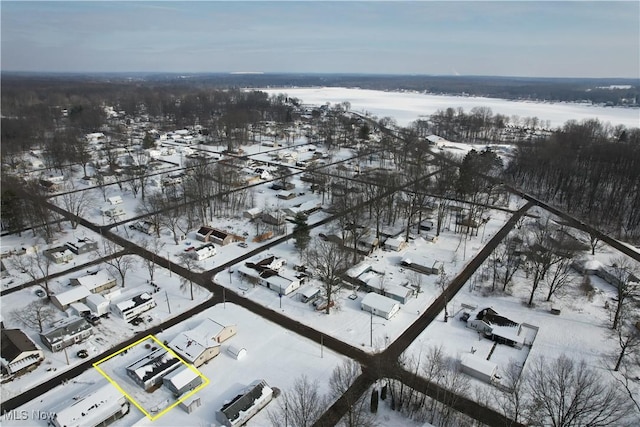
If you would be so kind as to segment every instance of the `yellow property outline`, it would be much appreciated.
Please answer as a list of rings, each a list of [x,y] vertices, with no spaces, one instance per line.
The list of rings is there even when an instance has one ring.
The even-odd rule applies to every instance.
[[[151,334],[116,352],[104,358],[93,364],[93,367],[121,392],[133,404],[147,417],[152,421],[154,421],[209,384],[210,380],[207,378],[194,367],[186,362],[172,350],[161,342],[153,335]],[[98,365],[127,350],[147,340],[151,339],[168,352],[175,357],[192,371],[203,379],[202,384],[181,397],[175,402],[153,417],[149,412],[148,412],[107,374],[102,369],[98,367]]]

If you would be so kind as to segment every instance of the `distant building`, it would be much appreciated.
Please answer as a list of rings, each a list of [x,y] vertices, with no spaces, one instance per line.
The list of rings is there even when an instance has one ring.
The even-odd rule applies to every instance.
[[[73,253],[65,246],[56,247],[42,251],[44,255],[56,264],[60,264],[69,262],[69,261],[73,260]]]
[[[94,251],[98,249],[98,245],[96,241],[87,238],[79,239],[76,243],[66,242],[65,244],[69,250],[75,254],[79,255]]]
[[[77,316],[73,316],[53,324],[51,328],[41,333],[40,338],[43,344],[53,352],[60,351],[67,347],[83,341],[87,338],[92,335],[93,331],[92,326],[83,318]]]
[[[269,403],[272,399],[273,395],[273,391],[264,380],[259,380],[253,383],[234,398],[230,402],[225,404],[220,410],[216,412],[216,419],[223,425],[229,427],[234,427],[243,425]]]

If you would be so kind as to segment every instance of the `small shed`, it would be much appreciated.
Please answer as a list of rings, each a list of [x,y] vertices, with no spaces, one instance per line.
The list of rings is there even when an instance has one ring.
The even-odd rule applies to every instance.
[[[242,347],[239,347],[231,345],[227,348],[228,353],[234,358],[237,360],[240,360],[246,356],[247,352],[246,348]]]
[[[400,305],[395,300],[378,294],[374,292],[369,292],[363,299],[361,303],[361,309],[370,312],[375,315],[382,317],[388,320],[396,314],[400,309]]]
[[[475,378],[485,382],[490,382],[495,378],[497,371],[497,364],[469,353],[466,353],[461,358],[461,367],[463,372]]]
[[[197,387],[202,384],[202,376],[193,369],[185,365],[183,367],[175,370],[167,375],[163,379],[163,383],[176,397]]]
[[[201,406],[201,400],[197,393],[187,397],[189,398],[180,399],[180,403],[179,406],[186,412],[190,414],[191,413],[196,409]]]

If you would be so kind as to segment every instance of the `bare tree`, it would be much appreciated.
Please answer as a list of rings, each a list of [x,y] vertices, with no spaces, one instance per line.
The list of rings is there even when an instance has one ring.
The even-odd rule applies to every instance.
[[[11,311],[11,315],[13,319],[26,327],[39,330],[39,332],[43,332],[45,325],[53,320],[56,312],[51,307],[47,300],[38,300],[32,302],[25,307]]]
[[[349,397],[346,393],[356,379],[361,373],[361,366],[355,361],[350,359],[335,368],[329,380],[330,395],[330,399],[335,400],[343,396]],[[368,408],[368,401],[366,393],[360,396],[353,401],[348,401],[349,408],[346,415],[342,420],[341,424],[350,427],[359,427],[372,426],[375,424],[374,419]]]
[[[326,314],[330,314],[330,306],[334,295],[340,288],[342,281],[342,276],[349,267],[346,257],[341,247],[336,244],[316,238],[314,242],[307,252],[308,263],[316,273],[319,279],[323,282],[323,286],[327,300]]]
[[[527,395],[525,386],[526,382],[526,375],[523,371],[523,367],[515,360],[511,360],[507,366],[503,373],[501,382],[503,386],[496,391],[497,395],[496,400],[505,417],[514,421],[514,423],[522,423],[527,404]]]
[[[181,277],[180,281],[181,283],[180,288],[183,292],[189,290],[191,300],[195,299],[194,298],[194,287],[193,278],[192,274],[200,270],[200,267],[197,260],[193,256],[192,254],[184,252],[180,254],[180,259],[182,264],[190,273],[185,277]]]
[[[284,393],[278,401],[277,409],[268,413],[269,420],[272,426],[277,427],[308,427],[314,424],[322,414],[326,407],[326,398],[320,394],[317,380],[312,382],[305,374],[295,380],[292,389]]]
[[[129,254],[125,251],[119,249],[118,245],[108,240],[104,240],[103,248],[99,248],[96,252],[96,258],[102,258],[104,263],[106,264],[116,271],[120,277],[121,281],[121,286],[125,288],[125,278],[127,273],[136,266],[137,263],[134,255]]]
[[[561,257],[555,265],[555,268],[546,276],[545,280],[548,290],[546,301],[550,301],[551,297],[567,285],[572,283],[572,266],[571,268],[572,258],[568,257]]]
[[[616,333],[616,335],[619,347],[619,351],[616,360],[614,371],[619,371],[625,357],[630,354],[635,354],[640,351],[640,331],[632,322],[622,319]]]
[[[547,360],[543,357],[532,362],[526,381],[526,388],[531,399],[529,422],[535,425],[551,425],[555,427],[586,426],[608,426],[623,423],[631,411],[631,406],[627,397],[611,382],[607,382],[583,361],[576,362],[564,355],[554,360]]]
[[[84,214],[89,206],[91,206],[94,202],[93,198],[85,191],[75,191],[71,192],[67,192],[61,196],[64,208],[71,214],[69,217],[70,224],[73,229],[77,228],[80,219]]]
[[[141,242],[141,246],[150,251],[153,255],[151,259],[143,258],[143,264],[147,267],[149,274],[151,283],[154,279],[154,275],[157,264],[155,257],[157,255],[159,256],[165,244],[161,240],[157,239],[145,239]]]
[[[640,295],[640,282],[637,276],[638,269],[627,257],[619,257],[611,260],[612,265],[609,271],[611,276],[611,283],[615,289],[617,303],[613,322],[612,329],[617,329],[621,319],[625,316],[625,312],[631,299]]]
[[[47,296],[50,300],[51,293],[49,289],[49,271],[53,261],[43,253],[38,251],[34,252],[35,253],[20,255],[16,255],[11,258],[9,262],[12,267],[23,273],[27,274],[32,281],[42,280]]]

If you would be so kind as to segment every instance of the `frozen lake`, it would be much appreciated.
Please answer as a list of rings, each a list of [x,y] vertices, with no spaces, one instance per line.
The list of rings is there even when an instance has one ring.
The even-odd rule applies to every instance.
[[[571,103],[555,103],[515,101],[493,98],[453,96],[425,94],[410,92],[390,92],[371,90],[328,87],[307,87],[303,88],[259,89],[270,94],[284,93],[300,99],[307,104],[321,105],[326,103],[335,104],[348,101],[353,111],[368,112],[380,118],[388,116],[394,118],[400,126],[404,126],[421,117],[426,117],[441,109],[462,107],[466,113],[474,107],[489,107],[494,114],[501,114],[511,117],[515,115],[521,117],[537,117],[541,120],[549,121],[552,128],[561,127],[567,120],[578,120],[596,118],[603,122],[610,122],[613,126],[621,124],[629,128],[640,127],[640,108],[605,107]]]

